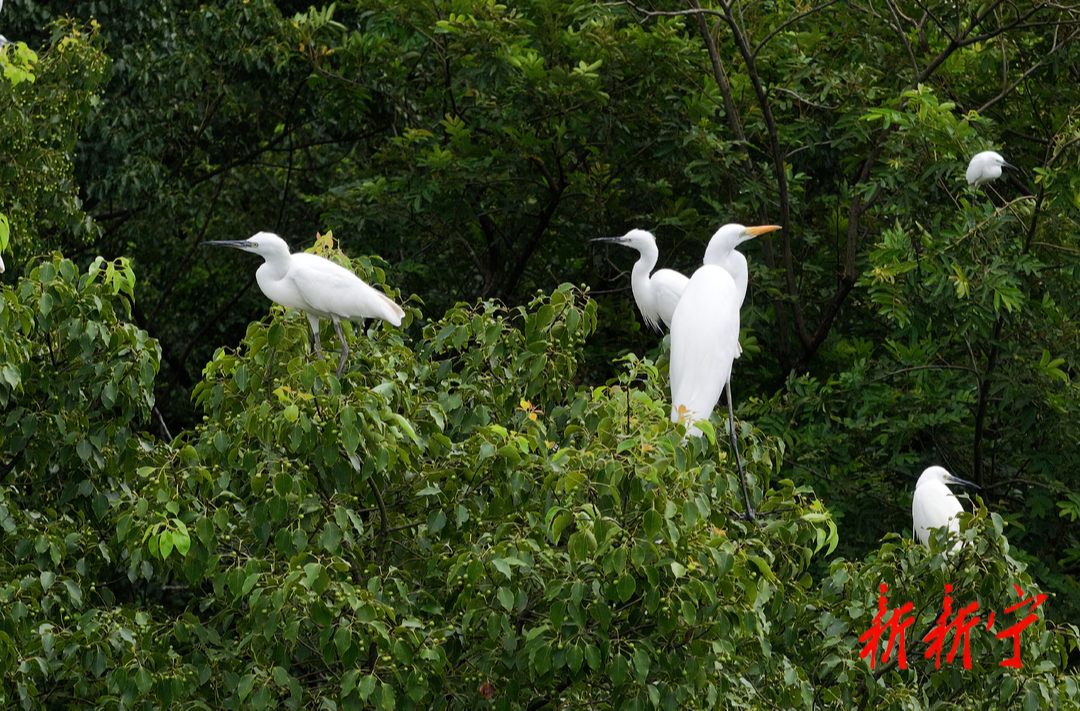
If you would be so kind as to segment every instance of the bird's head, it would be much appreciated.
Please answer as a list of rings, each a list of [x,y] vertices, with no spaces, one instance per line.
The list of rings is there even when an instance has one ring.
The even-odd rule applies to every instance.
[[[724,225],[716,231],[710,240],[706,250],[704,263],[708,264],[725,259],[729,253],[742,243],[766,233],[781,229],[778,225],[747,226],[732,223]]]
[[[972,482],[962,479],[951,474],[941,466],[932,466],[924,470],[924,471],[917,482],[916,489],[925,484],[933,482],[945,484],[945,485],[952,484],[961,485],[979,489],[981,488]]]
[[[655,239],[652,233],[645,230],[637,229],[632,229],[622,236],[614,237],[605,237],[592,239],[591,242],[609,242],[624,245],[642,251],[645,249],[655,248]]]
[[[278,255],[288,255],[290,252],[287,244],[282,238],[275,234],[267,232],[260,232],[247,239],[243,240],[211,241],[203,242],[202,245],[227,246],[258,254],[266,258]]]
[[[983,156],[983,159],[986,165],[1003,167],[1014,168],[1011,164],[1007,163],[1003,157],[998,153],[994,151],[986,151],[978,155]]]

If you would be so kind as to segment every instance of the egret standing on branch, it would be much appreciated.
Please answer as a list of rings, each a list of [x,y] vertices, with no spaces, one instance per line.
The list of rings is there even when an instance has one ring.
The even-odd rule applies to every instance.
[[[974,193],[983,185],[995,180],[1001,176],[1003,167],[1014,168],[1006,162],[1001,155],[993,151],[983,151],[975,155],[969,163],[965,176],[968,184]],[[973,197],[971,204],[971,219],[972,229],[975,225],[975,202]]]
[[[303,311],[312,327],[314,347],[319,357],[323,357],[319,334],[319,318],[330,318],[342,345],[342,353],[337,373],[340,378],[349,353],[349,349],[340,325],[341,320],[362,322],[365,318],[379,318],[399,327],[405,314],[403,310],[383,293],[367,284],[349,270],[320,256],[307,253],[291,254],[285,241],[274,233],[260,232],[245,240],[203,242],[204,245],[228,246],[261,255],[265,261],[255,273],[260,288],[266,297],[283,306]]]
[[[662,330],[660,323],[670,328],[673,314],[683,292],[689,280],[686,276],[669,269],[661,269],[652,274],[658,258],[658,249],[653,235],[646,230],[634,229],[620,237],[595,238],[591,242],[610,242],[634,248],[639,252],[640,257],[633,267],[631,278],[631,284],[634,297],[643,318],[648,326],[658,331]]]
[[[928,548],[931,531],[943,526],[948,526],[949,534],[959,534],[958,515],[964,512],[960,502],[946,485],[950,483],[979,488],[976,484],[951,475],[947,470],[939,466],[932,466],[923,471],[917,482],[912,504],[913,525],[917,539]],[[959,541],[953,548],[959,548]]]
[[[737,463],[748,517],[755,518],[746,487],[734,429],[733,402],[730,386],[731,368],[739,348],[740,310],[743,294],[735,280],[727,270],[715,263],[705,263],[692,276],[675,310],[671,325],[670,379],[672,396],[671,420],[675,422],[686,421],[688,436],[701,436],[701,430],[695,425],[698,421],[708,419],[726,385],[728,393],[729,432]],[[723,246],[733,234],[740,242],[780,228],[773,225],[746,228],[740,225],[727,225],[714,235],[706,252],[711,261],[725,256]]]
[[[1005,161],[1001,155],[994,151],[984,151],[977,154],[972,158],[966,171],[966,181],[972,188],[977,189],[982,185],[996,179],[1001,176],[1003,167],[1016,168]]]

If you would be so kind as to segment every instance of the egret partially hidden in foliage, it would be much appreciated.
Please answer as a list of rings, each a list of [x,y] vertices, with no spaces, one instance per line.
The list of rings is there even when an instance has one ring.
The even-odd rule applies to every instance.
[[[671,419],[675,422],[682,420],[686,423],[688,436],[701,436],[701,431],[695,423],[708,419],[726,386],[728,397],[729,432],[739,471],[748,518],[754,517],[747,492],[735,435],[730,377],[733,362],[739,349],[740,309],[744,293],[728,271],[717,263],[706,263],[694,273],[684,291],[673,316],[671,326],[670,378],[672,397]],[[722,246],[734,237],[734,244],[780,228],[774,225],[751,227],[729,225],[722,228],[714,235],[706,252],[711,262],[725,255]]]
[[[314,348],[319,357],[323,356],[319,335],[319,318],[330,319],[342,344],[342,353],[337,373],[340,378],[349,352],[339,321],[362,321],[367,318],[379,318],[399,327],[405,314],[401,308],[383,293],[367,284],[349,270],[320,256],[307,253],[291,254],[285,241],[274,233],[260,232],[245,240],[203,242],[204,245],[228,246],[261,255],[265,261],[256,271],[256,280],[265,296],[283,306],[303,311],[312,327]]]
[[[634,248],[639,252],[640,258],[634,265],[631,276],[631,284],[634,297],[643,318],[648,326],[658,331],[662,330],[661,323],[670,328],[673,314],[683,292],[689,280],[686,276],[671,269],[661,269],[653,273],[658,257],[658,249],[653,235],[646,230],[634,229],[619,237],[595,238],[592,242],[610,242]]]
[[[931,531],[946,525],[951,534],[959,534],[958,515],[963,512],[962,505],[946,484],[958,484],[979,489],[976,484],[952,475],[941,466],[931,466],[924,471],[917,482],[912,504],[913,525],[917,539],[928,548]],[[961,545],[958,541],[952,548],[956,549]]]
[[[1014,168],[1011,164],[1007,163],[1001,155],[994,151],[984,151],[977,154],[972,158],[966,171],[966,181],[972,188],[977,189],[982,185],[996,179],[1001,176],[1003,167]]]

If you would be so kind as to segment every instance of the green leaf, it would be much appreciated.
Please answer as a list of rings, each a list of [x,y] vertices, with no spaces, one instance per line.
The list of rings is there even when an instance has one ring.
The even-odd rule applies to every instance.
[[[247,698],[251,693],[254,687],[255,679],[254,675],[249,673],[245,675],[241,678],[237,687],[237,693],[240,699],[243,700]]]
[[[211,520],[205,517],[200,517],[196,523],[196,532],[197,536],[204,546],[209,547],[214,539],[214,526]]]
[[[558,511],[552,509],[555,513],[554,517],[550,524],[550,539],[553,544],[558,545],[562,533],[568,525],[572,522],[573,518],[569,511]]]
[[[144,667],[140,667],[138,671],[135,675],[135,681],[140,693],[145,694],[149,693],[153,686],[153,678],[149,671]]]
[[[373,675],[365,675],[360,681],[357,687],[362,700],[368,700],[372,694],[374,692],[377,680]]]
[[[191,541],[189,533],[185,530],[179,530],[172,533],[172,541],[177,552],[182,556],[186,556],[191,546]]]
[[[174,533],[171,531],[164,531],[156,537],[161,558],[164,560],[168,559],[174,547]]]
[[[639,683],[645,683],[647,679],[651,664],[650,658],[647,652],[642,649],[637,649],[633,655],[633,661],[635,677]]]
[[[427,529],[430,534],[436,534],[444,528],[447,522],[447,518],[444,512],[440,509],[438,509],[429,514],[427,522]]]
[[[341,538],[341,532],[337,525],[329,521],[324,524],[320,538],[320,544],[326,551],[333,554],[338,552],[340,548]]]
[[[629,676],[630,669],[626,660],[622,655],[616,654],[613,658],[608,668],[608,675],[615,687],[621,686],[625,683]]]
[[[581,649],[578,645],[573,645],[568,648],[566,656],[566,661],[568,666],[575,674],[580,671],[584,657],[584,655]]]

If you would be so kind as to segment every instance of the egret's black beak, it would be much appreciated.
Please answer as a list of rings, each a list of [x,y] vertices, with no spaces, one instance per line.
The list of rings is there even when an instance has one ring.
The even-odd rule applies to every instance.
[[[974,483],[954,476],[950,475],[946,482],[946,483],[951,484],[957,484],[966,486],[981,490],[981,487]]]
[[[624,239],[624,237],[620,236],[618,237],[609,237],[595,238],[588,241],[592,242],[608,242],[621,243]]]
[[[250,246],[250,242],[247,240],[234,240],[232,241],[206,241],[201,243],[201,245],[226,246],[244,250]]]
[[[1016,167],[1008,163],[1003,161],[1001,165],[1004,167],[1012,169],[1016,169]]]

